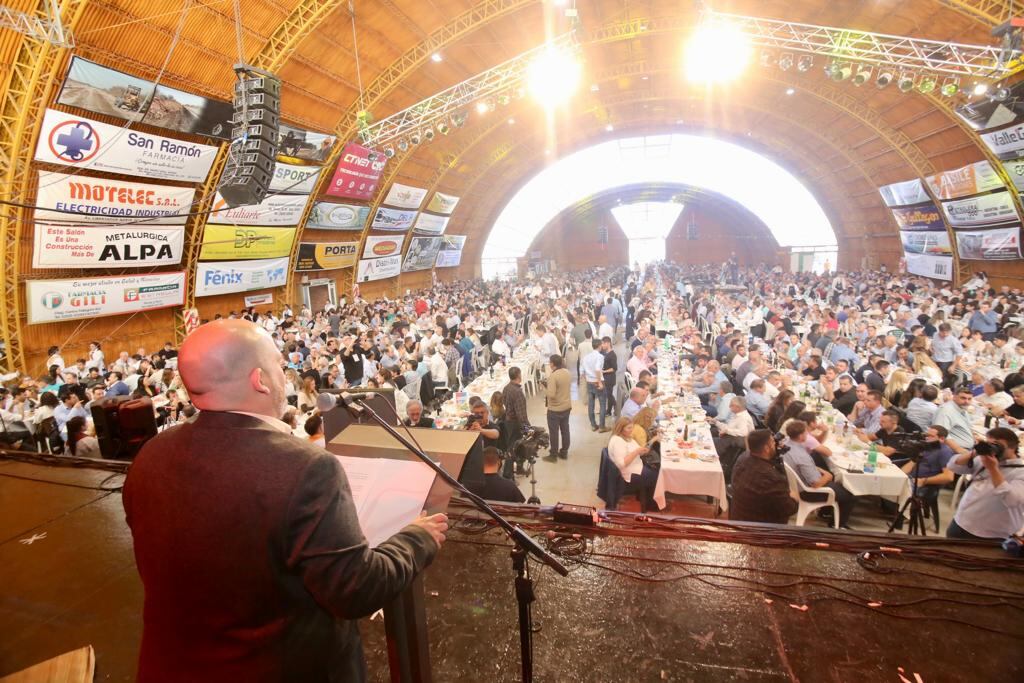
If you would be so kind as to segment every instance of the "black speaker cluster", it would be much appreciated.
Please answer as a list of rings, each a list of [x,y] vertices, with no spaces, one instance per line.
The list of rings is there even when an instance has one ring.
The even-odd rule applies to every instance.
[[[246,66],[235,66],[238,80],[235,86],[233,126],[228,160],[217,189],[229,207],[260,204],[267,195],[273,176],[279,141],[280,92],[281,86],[280,80],[271,74]]]

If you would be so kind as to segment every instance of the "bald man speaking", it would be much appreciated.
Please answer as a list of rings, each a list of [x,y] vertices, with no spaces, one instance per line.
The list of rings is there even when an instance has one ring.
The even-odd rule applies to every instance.
[[[365,664],[355,619],[372,614],[400,593],[431,561],[444,540],[448,522],[443,514],[421,518],[372,550],[361,533],[346,477],[336,457],[307,441],[295,438],[279,418],[287,408],[281,355],[269,335],[245,320],[219,320],[199,327],[183,342],[178,359],[180,374],[199,413],[195,420],[159,434],[143,447],[129,471],[122,497],[133,539],[136,560],[145,590],[144,625],[138,675],[140,681],[208,682],[243,681],[365,681]]]

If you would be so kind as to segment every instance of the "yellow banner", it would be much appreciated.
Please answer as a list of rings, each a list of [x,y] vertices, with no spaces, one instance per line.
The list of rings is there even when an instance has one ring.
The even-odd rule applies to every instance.
[[[238,260],[289,257],[297,228],[262,227],[239,227],[208,224],[205,229],[199,260]]]

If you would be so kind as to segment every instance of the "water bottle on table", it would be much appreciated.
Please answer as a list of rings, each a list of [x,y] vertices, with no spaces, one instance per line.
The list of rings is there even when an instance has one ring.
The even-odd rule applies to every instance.
[[[867,458],[864,467],[864,473],[873,473],[877,470],[878,454],[876,443],[872,442],[869,448]]]

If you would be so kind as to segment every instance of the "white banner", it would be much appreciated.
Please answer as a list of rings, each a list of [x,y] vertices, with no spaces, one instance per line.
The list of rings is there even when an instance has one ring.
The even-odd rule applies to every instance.
[[[362,260],[359,261],[357,271],[357,283],[365,282],[384,279],[396,276],[400,273],[402,259],[401,255],[389,256],[391,257]]]
[[[401,253],[405,237],[403,234],[398,236],[367,236],[365,239],[362,258],[378,258],[402,254]]]
[[[211,224],[221,224],[247,226],[289,227],[298,225],[310,197],[309,195],[293,195],[283,194],[270,196],[258,205],[251,205],[229,208],[221,195],[217,192],[207,222]]]
[[[242,261],[204,262],[197,264],[195,288],[195,296],[206,296],[254,290],[282,286],[286,283],[289,258]]]
[[[953,265],[953,260],[951,256],[938,256],[926,254],[905,253],[908,273],[946,281],[952,281]]]
[[[403,272],[409,272],[428,269],[434,266],[435,260],[442,243],[442,236],[434,237],[413,237],[402,268]]]
[[[36,224],[35,229],[33,257],[33,267],[41,269],[52,268],[127,268],[151,266],[174,265],[180,263],[183,251],[184,227],[155,227],[137,226],[125,227],[89,225],[80,226]]]
[[[306,224],[308,228],[331,230],[362,230],[369,216],[370,208],[366,206],[325,202],[317,202],[311,210]]]
[[[910,253],[932,254],[939,255],[951,255],[952,251],[948,232],[930,232],[900,231],[904,251]]]
[[[1002,163],[1014,186],[1018,192],[1024,192],[1024,159],[1010,160]]]
[[[444,194],[436,191],[425,210],[444,215],[451,215],[460,199],[460,197]]]
[[[1010,221],[1019,219],[1011,195],[1008,190],[975,197],[942,203],[942,207],[951,225],[955,227],[966,226],[978,226]]]
[[[435,263],[435,268],[452,267],[460,265],[462,254],[462,250],[442,250],[437,253],[437,257]]]
[[[376,229],[396,231],[405,231],[413,225],[417,215],[417,211],[398,210],[381,207],[377,211],[372,222],[371,227]]]
[[[273,293],[262,293],[264,294],[252,295],[244,297],[244,303],[246,307],[250,307],[260,305],[273,304]]]
[[[206,179],[218,148],[150,134],[107,124],[47,108],[42,124],[34,160],[83,169],[162,179],[201,183]]]
[[[999,189],[1005,189],[1005,184],[996,171],[986,159],[957,169],[940,173],[925,179],[936,198],[942,200],[949,200]]]
[[[885,204],[890,207],[913,205],[932,200],[925,190],[923,183],[918,178],[888,185],[878,188]]]
[[[277,192],[289,194],[312,194],[319,176],[323,169],[319,167],[301,166],[278,162],[274,168],[274,174],[269,188],[271,192]]]
[[[1012,158],[1020,155],[1020,151],[1024,149],[1024,122],[993,132],[980,134],[982,139],[992,151],[1004,159]]]
[[[1020,225],[1009,227],[977,231],[957,231],[956,236],[958,253],[961,259],[970,260],[1013,260],[1021,257],[1020,244]]]
[[[446,216],[438,216],[425,213],[421,213],[418,217],[414,225],[414,230],[419,233],[440,235],[445,230],[450,218]]]
[[[392,207],[407,209],[418,209],[421,205],[428,191],[429,190],[425,189],[394,183],[382,203]]]
[[[28,323],[33,324],[116,315],[183,305],[185,290],[185,274],[180,272],[147,275],[57,280],[34,280],[26,282],[26,298],[28,306]]]
[[[115,225],[126,222],[137,222],[140,228],[162,225],[184,225],[193,209],[195,189],[112,180],[52,172],[39,171],[35,218],[36,222]]]

